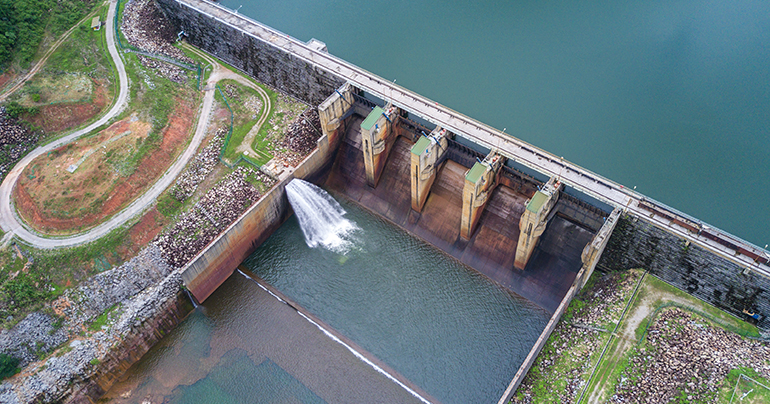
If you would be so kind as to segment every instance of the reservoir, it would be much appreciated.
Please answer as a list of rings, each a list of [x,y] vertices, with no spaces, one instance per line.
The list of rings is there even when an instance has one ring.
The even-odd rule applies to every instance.
[[[550,317],[550,313],[378,217],[342,199],[345,216],[356,227],[345,236],[346,243],[328,249],[322,246],[308,247],[295,214],[243,264],[250,272],[357,345],[368,356],[374,357],[432,398],[444,403],[497,402]],[[136,364],[107,396],[118,402],[129,391],[126,402],[136,402],[144,397],[176,403],[237,402],[275,398],[291,397],[299,402],[401,402],[415,398],[376,371],[237,271],[194,313]],[[365,392],[379,395],[367,397],[354,395]]]
[[[624,185],[762,247],[770,242],[766,202],[770,197],[767,155],[770,137],[770,2],[759,0],[740,1],[714,0],[547,1],[521,0],[504,2],[426,1],[286,1],[222,0],[221,4],[301,40],[318,39],[326,43],[330,53],[480,121],[497,128]]]

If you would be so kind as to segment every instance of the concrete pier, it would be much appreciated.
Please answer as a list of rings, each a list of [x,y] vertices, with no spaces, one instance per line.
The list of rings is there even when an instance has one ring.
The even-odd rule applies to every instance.
[[[503,157],[493,150],[483,161],[475,163],[471,169],[466,173],[463,191],[463,206],[462,210],[460,235],[465,239],[470,239],[480,216],[490,197],[495,188],[499,183],[499,177],[500,169],[504,161]]]
[[[558,199],[562,184],[555,178],[551,178],[542,189],[538,190],[526,204],[526,208],[521,217],[519,223],[519,228],[521,232],[516,250],[515,267],[519,269],[525,268],[540,237],[545,230],[550,214]]]
[[[393,143],[397,135],[394,128],[397,123],[399,114],[397,109],[391,105],[387,105],[384,109],[379,107],[375,107],[361,124],[363,147],[363,151],[367,182],[370,187],[376,187]]]
[[[459,236],[463,203],[462,193],[468,168],[475,157],[462,159],[468,162],[467,166],[448,158],[438,170],[433,184],[420,213],[413,211],[410,180],[413,144],[406,132],[395,141],[377,188],[367,186],[363,163],[360,122],[362,118],[356,117],[348,126],[348,132],[340,146],[335,163],[324,186],[336,196],[343,196],[355,201],[487,276],[505,287],[551,312],[557,309],[562,298],[572,284],[582,264],[580,259],[581,253],[598,229],[592,224],[604,222],[601,215],[582,209],[591,219],[582,221],[569,216],[578,207],[568,198],[560,199],[555,208],[559,213],[550,221],[532,256],[531,263],[526,272],[513,269],[516,244],[519,236],[518,220],[533,192],[526,179],[520,177],[506,179],[492,191],[484,209],[480,212],[475,231],[468,241]],[[512,188],[502,183],[514,185],[524,182],[526,186]]]
[[[440,168],[439,163],[446,154],[448,149],[448,131],[438,126],[427,136],[421,136],[411,149],[411,183],[412,209],[417,212],[421,212],[437,173]]]

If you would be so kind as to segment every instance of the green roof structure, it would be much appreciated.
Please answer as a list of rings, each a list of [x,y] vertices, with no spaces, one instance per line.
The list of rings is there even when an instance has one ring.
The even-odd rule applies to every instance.
[[[482,175],[486,170],[486,166],[477,162],[476,162],[466,175],[466,180],[470,182],[475,184],[478,182]]]
[[[411,149],[411,153],[419,156],[420,155],[427,149],[431,142],[427,137],[423,136],[421,136]]]
[[[534,213],[536,213],[540,210],[544,203],[548,198],[546,194],[540,191],[536,191],[535,193],[528,203],[526,209]]]
[[[367,117],[361,124],[361,128],[366,131],[370,131],[384,111],[380,106],[376,106],[370,113]]]

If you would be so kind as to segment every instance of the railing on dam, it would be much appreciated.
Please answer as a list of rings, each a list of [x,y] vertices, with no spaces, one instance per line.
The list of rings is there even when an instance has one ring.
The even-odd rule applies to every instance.
[[[644,196],[617,183],[567,161],[548,152],[464,115],[339,58],[219,5],[201,0],[175,0],[261,41],[269,44],[308,64],[338,76],[357,88],[384,100],[388,100],[398,107],[431,123],[439,125],[460,136],[487,149],[497,149],[504,156],[520,164],[550,177],[558,176],[564,184],[636,217],[640,218],[677,236],[691,242],[740,266],[770,277],[770,253],[764,249]],[[697,222],[701,232],[694,232],[681,223]]]

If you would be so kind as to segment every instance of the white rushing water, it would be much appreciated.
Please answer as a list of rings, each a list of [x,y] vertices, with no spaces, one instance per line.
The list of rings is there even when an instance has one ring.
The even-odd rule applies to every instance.
[[[298,219],[307,244],[310,248],[321,246],[329,250],[343,254],[348,252],[353,245],[353,234],[358,228],[354,223],[344,218],[345,211],[334,198],[325,191],[315,185],[300,179],[294,179],[286,185],[287,197]]]

